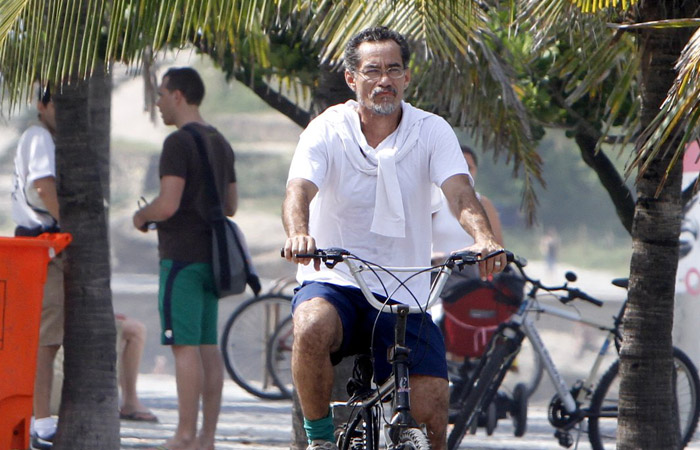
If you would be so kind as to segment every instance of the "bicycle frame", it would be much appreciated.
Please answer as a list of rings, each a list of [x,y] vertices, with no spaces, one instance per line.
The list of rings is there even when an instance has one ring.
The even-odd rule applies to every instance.
[[[519,309],[511,318],[511,322],[519,325],[532,344],[534,349],[540,356],[544,366],[566,411],[571,414],[577,413],[578,407],[577,403],[582,392],[591,393],[599,377],[598,373],[609,348],[616,336],[616,324],[612,326],[584,318],[578,311],[573,311],[542,303],[529,296],[524,300]],[[533,319],[528,315],[533,312],[547,314],[602,330],[607,330],[607,335],[586,378],[582,383],[583,388],[574,395],[558,370],[537,329]]]
[[[381,402],[389,399],[393,394],[393,405],[392,418],[385,426],[385,435],[391,449],[397,443],[401,429],[408,427],[419,427],[410,414],[410,395],[408,361],[409,350],[405,345],[405,337],[407,316],[411,313],[425,313],[427,309],[437,301],[454,266],[450,264],[441,265],[437,268],[423,267],[386,267],[382,269],[388,272],[405,272],[418,273],[430,270],[437,271],[438,275],[432,285],[427,303],[423,306],[419,305],[413,306],[402,304],[386,304],[377,300],[362,276],[363,271],[372,271],[370,266],[363,263],[359,264],[348,258],[343,258],[343,262],[347,265],[352,275],[367,301],[375,308],[380,311],[386,311],[398,315],[395,330],[395,345],[392,350],[389,359],[393,367],[392,373],[388,379],[378,387],[372,391],[371,395],[358,399],[351,399],[347,402],[335,402],[330,406],[335,407],[342,406],[356,408],[360,408],[362,412],[355,420],[373,416],[372,410]],[[369,444],[368,450],[373,450],[374,442]],[[391,298],[396,291],[389,294],[386,298]]]

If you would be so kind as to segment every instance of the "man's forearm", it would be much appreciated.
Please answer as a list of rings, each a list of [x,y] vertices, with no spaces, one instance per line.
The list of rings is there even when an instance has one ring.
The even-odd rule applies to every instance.
[[[169,207],[157,196],[154,201],[138,211],[137,213],[144,222],[160,222],[169,219],[176,211]]]
[[[453,213],[458,219],[463,229],[473,237],[477,243],[486,239],[490,239],[497,240],[493,231],[487,215],[481,203],[476,200],[476,202],[461,202],[458,211],[453,211]]]
[[[308,235],[309,211],[309,200],[303,190],[297,189],[289,189],[283,203],[283,225],[288,237],[303,235]]]
[[[476,242],[497,242],[497,239],[493,231],[486,212],[483,206],[476,196],[476,194],[467,177],[462,175],[457,175],[450,178],[443,183],[442,188],[447,200],[452,213],[458,220],[463,229],[473,237]]]

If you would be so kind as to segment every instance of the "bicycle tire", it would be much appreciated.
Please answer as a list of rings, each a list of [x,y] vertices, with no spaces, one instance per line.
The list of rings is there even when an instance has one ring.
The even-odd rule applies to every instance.
[[[378,412],[374,409],[364,410],[366,409],[358,409],[341,431],[338,437],[337,447],[341,450],[379,450],[379,431]]]
[[[267,364],[274,383],[284,394],[291,398],[293,387],[293,382],[291,368],[291,364],[293,337],[293,327],[292,316],[290,315],[277,326],[273,334],[267,347]]]
[[[503,387],[507,389],[511,392],[520,384],[524,385],[526,397],[530,398],[538,388],[542,379],[544,372],[544,367],[541,356],[535,350],[528,337],[521,342],[521,347],[510,370],[506,375],[503,381]]]
[[[489,405],[501,382],[514,356],[518,342],[505,336],[499,332],[492,339],[484,356],[486,359],[484,363],[479,365],[476,372],[469,381],[472,388],[464,392],[464,400],[459,403],[460,409],[455,418],[453,428],[449,434],[447,446],[448,450],[456,450],[473,422],[477,419],[484,407]]]
[[[398,444],[395,448],[398,450],[430,450],[431,448],[429,441],[423,430],[416,428],[408,428],[401,431]]]
[[[619,360],[616,360],[601,379],[594,392],[591,402],[589,415],[589,439],[593,450],[603,450],[616,448],[617,412],[619,392]],[[676,369],[676,394],[678,398],[679,419],[682,432],[681,437],[682,449],[686,446],[692,437],[697,426],[700,412],[700,382],[696,368],[689,358],[680,349],[674,348],[673,352],[674,362]],[[602,418],[601,413],[606,415]]]
[[[271,294],[249,299],[236,308],[229,318],[224,328],[221,344],[221,349],[226,369],[230,377],[241,387],[248,392],[263,399],[278,400],[290,398],[288,394],[280,390],[273,380],[267,366],[267,347],[270,342],[270,338],[279,324],[291,314],[291,296],[276,294]]]

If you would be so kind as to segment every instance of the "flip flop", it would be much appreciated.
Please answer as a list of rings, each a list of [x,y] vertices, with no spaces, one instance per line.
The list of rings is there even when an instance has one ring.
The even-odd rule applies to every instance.
[[[135,421],[155,423],[159,422],[158,418],[150,411],[135,411],[130,413],[120,413],[120,419],[122,420]]]

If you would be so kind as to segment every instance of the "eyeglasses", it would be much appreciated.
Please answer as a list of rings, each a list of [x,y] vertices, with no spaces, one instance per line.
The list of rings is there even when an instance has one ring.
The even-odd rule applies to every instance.
[[[391,67],[384,71],[377,68],[373,68],[357,71],[362,77],[369,81],[377,81],[382,78],[383,74],[386,74],[389,78],[394,79],[398,79],[404,76],[406,69],[399,67]]]

